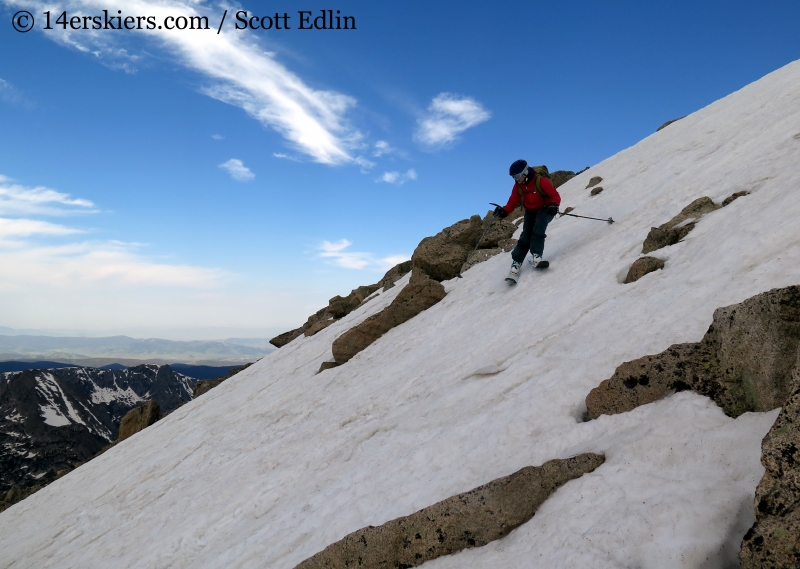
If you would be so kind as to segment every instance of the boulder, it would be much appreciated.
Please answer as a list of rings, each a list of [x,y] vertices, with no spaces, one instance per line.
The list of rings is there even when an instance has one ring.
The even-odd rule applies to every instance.
[[[663,129],[667,126],[683,118],[685,118],[686,115],[683,116],[672,120],[670,120],[661,125],[656,131],[657,132]]]
[[[270,340],[270,344],[280,348],[302,335],[311,336],[324,329],[337,320],[347,315],[364,302],[369,299],[371,295],[382,287],[386,290],[394,286],[394,283],[411,270],[411,260],[397,264],[391,268],[377,284],[361,286],[355,289],[346,297],[336,296],[330,299],[328,305],[309,317],[304,325],[296,329],[281,334]]]
[[[800,568],[800,359],[795,367],[793,391],[784,403],[781,413],[762,443],[761,462],[765,469],[765,473],[757,488],[754,501],[756,522],[744,537],[739,556],[742,569],[754,569],[766,567],[787,568]]]
[[[681,210],[679,214],[666,223],[658,227],[652,227],[643,244],[642,253],[646,254],[655,250],[677,243],[693,230],[697,221],[705,214],[723,207],[716,204],[708,197],[702,197],[695,200]]]
[[[498,241],[498,248],[505,252],[509,252],[513,250],[516,246],[518,240],[513,238],[509,238]]]
[[[400,292],[391,304],[380,312],[366,319],[337,338],[333,343],[332,350],[335,361],[340,365],[346,362],[375,341],[388,331],[412,318],[424,310],[439,302],[446,294],[443,286],[423,272],[415,269],[409,282]]]
[[[532,517],[540,505],[562,485],[594,470],[605,461],[602,455],[587,453],[566,459],[552,460],[538,467],[530,466],[464,493],[453,496],[409,515],[389,521],[377,527],[369,526],[354,532],[297,565],[294,569],[343,569],[355,567],[372,568],[409,568],[418,566],[430,560],[469,548],[479,547],[503,537]]]
[[[749,411],[764,412],[782,406],[792,392],[795,378],[800,372],[800,286],[795,285],[762,293],[736,305],[720,308],[714,312],[712,325],[699,343],[675,344],[663,352],[621,364],[610,379],[605,380],[586,397],[587,419],[593,419],[603,414],[617,414],[659,399],[676,390],[691,389],[714,400],[732,418]]]
[[[598,186],[598,187],[593,188],[590,193],[591,196],[593,196],[597,195],[602,192],[604,188],[602,186]]]
[[[453,225],[446,228],[433,237],[427,237],[420,242],[412,256],[412,267],[423,271],[433,279],[440,282],[451,279],[457,276],[467,258],[468,254],[474,249],[483,230],[483,224],[479,215],[473,215],[470,219],[460,221]]]
[[[339,364],[334,361],[335,362],[322,362],[317,373],[319,373],[328,369],[331,369],[339,366],[341,364]]]
[[[487,230],[479,244],[479,249],[491,249],[499,247],[499,242],[510,238],[516,230],[516,225],[506,219],[493,218],[493,211],[490,211],[482,220],[484,230],[490,222],[492,226]]]
[[[504,252],[504,250],[498,247],[490,249],[479,249],[470,255],[466,263],[463,265],[462,274],[472,267],[493,257],[494,256]]]
[[[590,179],[590,180],[586,187],[586,189],[590,188],[597,185],[598,184],[603,180],[603,178],[599,176],[595,176]]]
[[[550,178],[552,183],[555,188],[558,188],[572,178],[576,176],[576,172],[562,170],[558,170],[550,173]]]
[[[412,267],[411,259],[398,264],[391,268],[378,283],[378,287],[382,287],[384,291],[385,291],[395,286],[396,281],[403,277],[406,274],[411,271]]]
[[[648,273],[656,271],[664,268],[665,264],[664,260],[649,256],[645,256],[636,260],[631,266],[624,281],[625,284],[635,282]]]
[[[238,366],[230,369],[226,375],[214,379],[206,380],[199,380],[195,385],[193,395],[193,400],[201,395],[202,395],[243,370],[249,367],[253,363],[249,363],[242,366]]]
[[[160,419],[160,406],[156,401],[150,400],[144,404],[129,411],[123,418],[120,424],[118,438],[116,442],[120,442],[151,425]]]

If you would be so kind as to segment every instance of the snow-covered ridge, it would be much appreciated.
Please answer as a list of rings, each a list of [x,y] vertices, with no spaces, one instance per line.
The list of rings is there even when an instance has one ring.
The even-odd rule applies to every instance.
[[[778,413],[748,413],[732,420],[708,399],[687,391],[625,413],[582,423],[585,396],[623,362],[703,337],[716,307],[731,305],[766,290],[800,283],[800,76],[798,61],[666,128],[565,183],[558,191],[577,214],[616,219],[615,225],[564,217],[550,224],[545,255],[553,263],[546,273],[525,270],[514,289],[503,283],[510,259],[496,256],[444,285],[449,294],[439,303],[391,331],[342,366],[316,374],[336,337],[391,302],[405,281],[311,337],[302,337],[0,515],[0,565],[15,567],[264,567],[288,569],[356,529],[386,522],[527,466],[584,452],[604,453],[606,462],[590,474],[565,484],[542,505],[533,519],[499,541],[424,564],[429,568],[633,567],[727,567],[735,563],[741,537],[753,521],[752,496],[762,473],[759,444]],[[666,222],[694,199],[706,195],[716,202],[743,189],[751,193],[703,217],[684,241],[654,252],[666,266],[629,285],[620,284],[650,228]],[[591,176],[602,175],[604,192],[592,198],[585,184]]]

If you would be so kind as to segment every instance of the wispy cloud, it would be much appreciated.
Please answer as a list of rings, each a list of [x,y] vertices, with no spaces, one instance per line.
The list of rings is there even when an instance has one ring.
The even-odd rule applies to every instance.
[[[392,153],[394,149],[390,146],[388,142],[381,140],[374,143],[373,156],[376,157],[380,157],[386,154]]]
[[[4,176],[0,176],[0,215],[64,215],[78,213],[94,213],[98,211],[91,200],[71,198],[69,194],[60,192],[41,186],[31,188],[11,183],[10,179]]]
[[[313,89],[259,45],[256,35],[227,28],[220,33],[159,30],[145,30],[123,34],[112,30],[82,30],[78,32],[55,30],[45,33],[48,37],[107,61],[119,61],[119,67],[130,71],[140,55],[131,53],[123,43],[135,34],[153,40],[177,57],[178,61],[188,68],[201,73],[211,84],[201,89],[204,94],[240,108],[267,127],[280,133],[294,149],[321,163],[336,164],[353,162],[350,151],[361,138],[360,133],[349,124],[345,114],[357,104],[354,98],[334,91]],[[219,22],[220,14],[217,6],[197,0],[172,1],[142,0],[127,0],[124,7],[127,14],[147,14],[161,21],[168,16],[207,16],[210,22]],[[116,13],[120,3],[110,0],[0,0],[7,5],[38,11],[78,13],[98,12],[105,9]]]
[[[225,137],[222,135],[218,134],[215,134],[211,135],[211,138],[215,140],[223,140]]]
[[[353,243],[346,239],[342,239],[336,242],[324,241],[317,247],[319,256],[325,259],[329,259],[330,263],[340,267],[352,269],[375,269],[385,271],[399,263],[406,261],[411,257],[407,255],[396,255],[379,258],[375,258],[373,254],[365,252],[346,251]]]
[[[406,172],[402,173],[395,171],[388,171],[383,174],[381,178],[376,181],[380,182],[384,182],[398,185],[402,185],[408,181],[417,179],[417,174],[414,169],[410,169]]]
[[[491,113],[478,102],[468,97],[463,97],[450,93],[441,93],[433,99],[428,109],[428,116],[420,120],[418,128],[415,134],[415,140],[426,146],[433,147],[441,147],[453,143],[462,132],[481,123],[486,121],[491,117]]]
[[[232,158],[224,163],[219,165],[219,167],[225,169],[231,177],[239,181],[248,181],[254,179],[255,175],[245,166],[241,160]]]
[[[89,241],[55,244],[48,244],[54,239],[87,233],[87,230],[28,217],[63,216],[72,213],[98,212],[93,202],[44,187],[27,187],[12,183],[8,177],[0,175],[0,267],[13,268],[4,272],[0,284],[0,291],[23,290],[28,286],[43,286],[62,291],[80,289],[90,283],[102,283],[103,288],[110,285],[129,286],[161,286],[202,288],[216,285],[225,275],[216,269],[151,261],[140,254],[141,245],[116,241]]]
[[[59,236],[85,233],[84,230],[69,227],[38,220],[26,219],[14,219],[0,218],[0,240],[11,238],[26,237],[34,235],[38,235]]]
[[[0,79],[0,101],[6,103],[23,107],[29,109],[34,107],[33,103],[27,99],[21,91],[4,79]]]

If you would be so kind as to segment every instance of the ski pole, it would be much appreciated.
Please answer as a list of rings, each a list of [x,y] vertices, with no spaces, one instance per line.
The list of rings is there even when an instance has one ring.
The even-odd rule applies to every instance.
[[[488,231],[497,216],[493,214],[493,216],[486,228],[483,232],[476,245],[474,250],[468,255],[457,275],[458,278],[463,278],[461,272],[471,256],[477,250],[485,235]],[[491,203],[490,201],[490,205],[494,205],[498,207],[502,207],[497,204]]]
[[[604,221],[610,224],[614,224],[614,220],[610,217],[608,219],[604,219],[584,216],[568,213],[563,213],[559,212],[559,216],[570,216],[582,218],[595,220]]]

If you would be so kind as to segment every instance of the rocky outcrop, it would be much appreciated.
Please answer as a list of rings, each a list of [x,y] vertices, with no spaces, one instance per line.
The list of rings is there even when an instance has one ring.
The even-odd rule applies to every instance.
[[[744,537],[739,557],[743,569],[758,569],[766,567],[783,568],[800,568],[800,361],[797,362],[794,377],[794,391],[784,403],[780,415],[763,441],[761,462],[765,469],[765,473],[756,491],[755,502],[756,522]]]
[[[249,363],[245,365],[231,368],[227,374],[218,378],[207,380],[198,380],[194,387],[193,398],[194,399],[207,392],[250,366],[253,363]]]
[[[431,306],[439,302],[446,294],[443,286],[421,271],[415,269],[408,284],[403,288],[390,305],[380,312],[366,319],[337,338],[333,343],[332,350],[335,361],[338,365],[344,363],[371,344],[391,329],[405,322]]]
[[[684,116],[671,120],[668,121],[661,125],[656,131],[657,132],[663,129],[669,125],[683,118],[685,118],[685,114]]]
[[[479,547],[503,537],[532,517],[540,505],[559,487],[568,482],[594,470],[605,461],[602,455],[587,453],[567,459],[549,461],[539,467],[526,467],[509,476],[503,477],[464,493],[453,496],[408,516],[397,518],[377,527],[369,526],[352,533],[297,565],[295,569],[398,568],[411,568],[433,559],[469,548]]]
[[[350,313],[359,306],[375,292],[381,288],[386,290],[411,270],[411,261],[406,261],[391,268],[378,283],[359,287],[353,290],[346,297],[336,296],[330,299],[329,305],[310,316],[303,326],[279,335],[271,339],[270,343],[279,348],[287,344],[301,335],[312,336],[321,330]]]
[[[665,264],[664,260],[649,256],[645,256],[636,260],[631,266],[624,281],[625,284],[635,282],[648,273],[656,271],[664,268]]]
[[[446,228],[434,236],[425,238],[419,243],[412,256],[412,267],[425,273],[435,280],[440,281],[448,280],[456,277],[470,252],[475,246],[483,230],[483,225],[480,216],[474,214],[470,219],[460,221]]]
[[[154,400],[150,400],[144,404],[129,411],[123,418],[120,425],[118,438],[116,442],[120,442],[151,425],[158,421],[161,415],[159,404]]]
[[[603,414],[617,414],[659,399],[676,390],[691,389],[714,400],[729,416],[736,417],[747,411],[767,411],[782,406],[792,391],[794,374],[798,374],[800,359],[800,286],[790,286],[757,295],[739,304],[716,309],[712,324],[700,343],[675,344],[660,354],[648,356],[620,365],[610,379],[604,381],[586,397],[587,418],[593,419]]]
[[[595,186],[601,182],[602,182],[603,178],[599,176],[595,176],[591,178],[586,187],[586,189],[593,188],[591,187]]]
[[[652,227],[643,244],[642,253],[646,254],[661,248],[677,243],[693,230],[698,220],[706,214],[726,206],[738,198],[749,193],[745,191],[733,193],[720,204],[716,204],[708,197],[698,198],[682,209],[680,213],[666,223],[658,227]]]
[[[377,284],[385,291],[395,286],[396,281],[406,275],[412,268],[411,259],[395,266],[387,272],[384,276]]]
[[[603,191],[604,188],[601,186],[596,186],[598,187],[593,188],[590,193],[591,196],[595,196],[599,194]]]

